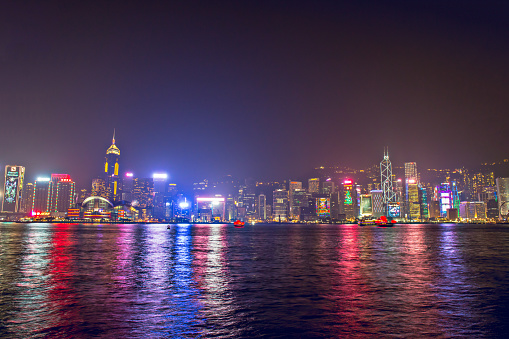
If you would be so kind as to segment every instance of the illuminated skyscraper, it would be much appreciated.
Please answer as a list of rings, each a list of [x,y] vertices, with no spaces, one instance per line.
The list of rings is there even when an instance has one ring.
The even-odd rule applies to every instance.
[[[498,199],[499,213],[501,219],[506,219],[509,213],[509,178],[498,178],[496,179],[497,191]]]
[[[266,206],[266,197],[264,194],[260,194],[258,197],[258,218],[261,220],[265,220],[267,219]]]
[[[287,220],[288,210],[288,192],[284,189],[278,189],[273,192],[273,219],[276,221],[285,221]]]
[[[370,194],[362,194],[360,197],[360,215],[364,217],[368,216],[372,216],[373,214],[372,195]]]
[[[133,202],[136,201],[137,205],[141,208],[145,208],[153,206],[154,191],[153,182],[153,178],[135,178],[133,181]]]
[[[411,220],[417,220],[421,218],[420,212],[421,208],[419,201],[419,188],[417,183],[415,179],[407,179],[407,203],[408,208],[407,213],[408,213],[407,218]]]
[[[106,178],[105,182],[108,193],[107,199],[111,201],[120,200],[119,181],[119,161],[120,151],[115,144],[115,130],[114,132],[112,141],[112,145],[108,148],[106,152],[105,163],[104,171]]]
[[[23,211],[26,213],[30,213],[32,211],[34,192],[34,184],[32,183],[26,183],[24,186],[24,190],[22,198]]]
[[[381,190],[372,190],[370,191],[372,198],[372,209],[373,217],[378,218],[379,218],[384,214],[383,195],[383,191]]]
[[[357,215],[356,211],[357,203],[357,192],[353,185],[353,181],[347,178],[343,183],[343,209],[346,219],[354,219]]]
[[[407,181],[408,182],[409,180],[413,180],[416,182],[414,183],[419,183],[416,163],[414,162],[408,162],[404,164],[405,170],[405,178]]]
[[[32,211],[39,213],[50,212],[51,203],[51,199],[52,183],[50,177],[38,177],[34,184],[34,194],[33,198]]]
[[[308,192],[311,193],[319,193],[320,191],[320,179],[318,178],[312,178],[308,179]]]
[[[381,176],[381,182],[383,194],[384,213],[386,213],[388,204],[391,202],[395,202],[396,195],[393,189],[392,174],[392,165],[390,161],[389,156],[388,149],[384,153],[384,158],[380,164]]]
[[[290,181],[289,184],[289,202],[290,206],[289,210],[291,219],[292,218],[297,218],[300,214],[300,206],[299,199],[295,199],[295,202],[294,199],[294,194],[296,190],[302,191],[302,182],[294,181]]]
[[[52,186],[51,189],[51,201],[50,212],[59,212],[63,213],[68,211],[68,209],[74,205],[76,192],[75,183],[68,174],[52,174],[51,177]]]
[[[95,196],[102,197],[106,199],[109,199],[109,193],[106,187],[106,183],[104,179],[100,178],[96,178],[92,180],[92,187],[91,196]]]
[[[133,173],[129,172],[127,173],[126,173],[123,179],[123,183],[122,198],[121,200],[130,201],[134,200],[133,199],[133,194],[132,196],[133,188]]]
[[[17,166],[7,165],[5,168],[4,195],[2,203],[2,211],[16,213],[21,212],[21,207],[23,185],[25,170],[24,166]]]
[[[335,187],[334,182],[329,179],[327,181],[323,182],[322,190],[322,194],[327,194],[329,195],[335,192]]]

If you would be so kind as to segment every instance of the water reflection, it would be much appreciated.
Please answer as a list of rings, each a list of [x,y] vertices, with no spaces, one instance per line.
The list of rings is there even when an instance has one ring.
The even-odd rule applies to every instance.
[[[0,337],[24,338],[83,337],[127,338],[132,337],[310,337],[439,336],[502,337],[509,329],[509,228],[492,225],[467,227],[432,225],[399,225],[393,228],[360,227],[356,225],[247,225],[243,230],[227,225],[172,225],[170,230],[163,225],[1,224],[0,241]]]

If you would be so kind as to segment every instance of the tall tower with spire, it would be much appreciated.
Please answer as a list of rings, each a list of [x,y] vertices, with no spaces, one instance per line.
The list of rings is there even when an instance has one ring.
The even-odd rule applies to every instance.
[[[390,202],[396,202],[396,194],[393,189],[392,172],[392,165],[389,156],[388,147],[384,151],[384,157],[380,164],[381,176],[381,183],[383,194],[383,202],[385,214],[387,211],[387,207]]]
[[[106,179],[106,185],[109,192],[109,197],[111,201],[117,200],[117,196],[119,195],[119,161],[120,151],[115,144],[115,128],[114,130],[112,144],[107,150],[105,160],[104,172]]]

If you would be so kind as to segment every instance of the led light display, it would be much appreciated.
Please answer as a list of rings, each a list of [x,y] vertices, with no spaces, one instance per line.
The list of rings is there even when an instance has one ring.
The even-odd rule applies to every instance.
[[[388,216],[392,218],[398,218],[401,216],[401,212],[400,203],[398,202],[393,202],[388,204]]]
[[[11,166],[9,165],[5,167],[5,176],[4,195],[2,205],[2,211],[9,212],[19,212],[20,196],[23,184],[24,172],[24,167],[20,166]]]
[[[346,190],[348,191],[345,191],[345,205],[352,205],[353,203],[353,201],[350,190]]]
[[[318,216],[322,218],[329,217],[330,217],[330,198],[317,198],[316,201],[316,212]]]

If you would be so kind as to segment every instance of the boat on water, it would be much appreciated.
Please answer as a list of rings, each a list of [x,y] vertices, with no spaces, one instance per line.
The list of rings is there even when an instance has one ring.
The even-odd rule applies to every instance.
[[[378,219],[375,221],[377,226],[382,227],[393,227],[396,222],[395,220],[388,220],[386,216],[381,216],[380,219]]]
[[[234,227],[239,228],[243,228],[245,223],[243,221],[237,220],[234,223]]]
[[[372,219],[361,219],[363,220],[359,220],[358,223],[359,226],[376,226],[376,220]]]

